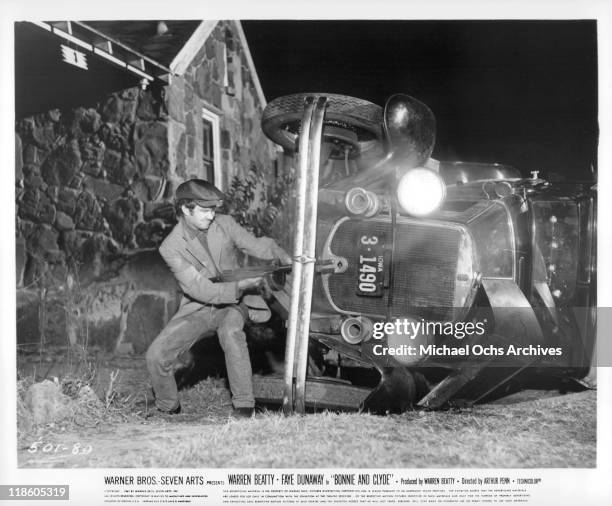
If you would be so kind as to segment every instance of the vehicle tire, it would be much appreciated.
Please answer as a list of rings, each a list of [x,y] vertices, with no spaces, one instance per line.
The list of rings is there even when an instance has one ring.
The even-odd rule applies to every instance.
[[[359,411],[362,403],[370,393],[371,389],[354,386],[346,381],[328,377],[309,377],[306,381],[305,400],[306,407],[319,410],[325,409],[339,411]],[[284,377],[276,375],[254,376],[253,381],[253,386],[256,402],[263,404],[282,405],[284,385]]]
[[[353,131],[357,136],[357,141],[362,142],[382,139],[382,125],[383,109],[377,105],[362,99],[342,95],[323,93],[300,93],[277,98],[268,103],[263,113],[261,124],[263,131],[271,140],[285,148],[292,151],[296,150],[296,142],[304,109],[304,101],[307,96],[324,96],[328,98],[325,120],[325,126],[344,128]]]

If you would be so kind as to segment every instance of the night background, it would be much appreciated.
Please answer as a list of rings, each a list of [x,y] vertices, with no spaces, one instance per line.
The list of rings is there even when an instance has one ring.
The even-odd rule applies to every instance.
[[[525,174],[534,169],[573,179],[593,179],[597,168],[597,26],[595,21],[241,21],[267,101],[288,94],[311,91],[346,94],[384,105],[386,97],[399,92],[410,94],[429,105],[437,119],[438,136],[433,156],[438,159],[506,163],[516,166]]]

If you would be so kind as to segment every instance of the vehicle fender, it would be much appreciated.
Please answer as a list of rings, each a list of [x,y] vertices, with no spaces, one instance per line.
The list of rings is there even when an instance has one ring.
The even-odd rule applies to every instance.
[[[516,283],[510,279],[504,279],[482,278],[482,285],[489,300],[494,319],[494,333],[502,340],[509,343],[524,345],[544,342],[542,330],[533,308]]]

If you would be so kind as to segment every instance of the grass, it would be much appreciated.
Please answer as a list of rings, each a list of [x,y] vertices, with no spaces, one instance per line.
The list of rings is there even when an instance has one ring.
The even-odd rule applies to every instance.
[[[78,440],[91,443],[95,450],[89,456],[46,459],[21,453],[20,465],[30,467],[182,467],[205,468],[227,467],[236,468],[372,468],[449,468],[458,467],[479,468],[594,467],[596,447],[596,392],[587,392],[508,405],[483,405],[467,410],[440,412],[409,412],[399,416],[380,417],[364,414],[337,414],[328,412],[287,418],[275,412],[261,413],[255,419],[234,421],[227,418],[229,410],[227,393],[218,380],[208,380],[189,390],[183,397],[186,408],[191,403],[208,402],[210,392],[218,396],[224,411],[215,413],[204,411],[203,415],[186,414],[171,418],[157,417],[99,428],[95,431],[67,432],[54,436],[54,441],[70,442]]]
[[[484,468],[594,467],[596,462],[596,392],[592,391],[543,398],[539,392],[534,400],[523,394],[522,402],[490,404],[450,411],[413,411],[398,415],[383,417],[361,414],[320,413],[303,416],[284,417],[277,412],[264,412],[249,420],[230,420],[231,402],[225,380],[211,377],[179,393],[184,413],[173,416],[161,416],[151,404],[143,404],[142,400],[150,395],[149,379],[142,357],[110,358],[98,357],[86,376],[67,375],[65,365],[59,362],[44,375],[51,376],[56,372],[63,392],[76,402],[72,416],[63,421],[42,426],[28,426],[28,411],[23,401],[27,387],[35,380],[33,374],[18,382],[18,431],[19,465],[23,467],[93,467],[294,468],[451,468],[455,467]],[[35,440],[58,444],[91,444],[93,451],[86,455],[29,453],[27,449]],[[80,398],[78,394],[84,386],[91,386],[97,396]]]
[[[258,417],[254,420],[229,423],[217,428],[204,427],[201,436],[167,449],[160,456],[150,460],[149,464],[156,467],[178,466],[183,467],[407,467],[591,467],[595,465],[595,397],[587,393],[528,403],[528,405],[486,406],[459,412],[411,412],[400,416],[380,417],[363,414],[339,414],[325,413],[300,417],[285,418],[276,413]]]

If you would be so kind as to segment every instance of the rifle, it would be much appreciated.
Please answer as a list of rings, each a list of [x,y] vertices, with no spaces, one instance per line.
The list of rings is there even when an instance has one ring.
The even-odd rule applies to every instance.
[[[270,289],[274,291],[278,291],[282,289],[286,281],[286,274],[291,272],[292,265],[273,265],[263,265],[251,266],[229,270],[224,270],[218,275],[209,279],[213,282],[224,282],[239,281],[243,279],[261,277],[266,281]]]

